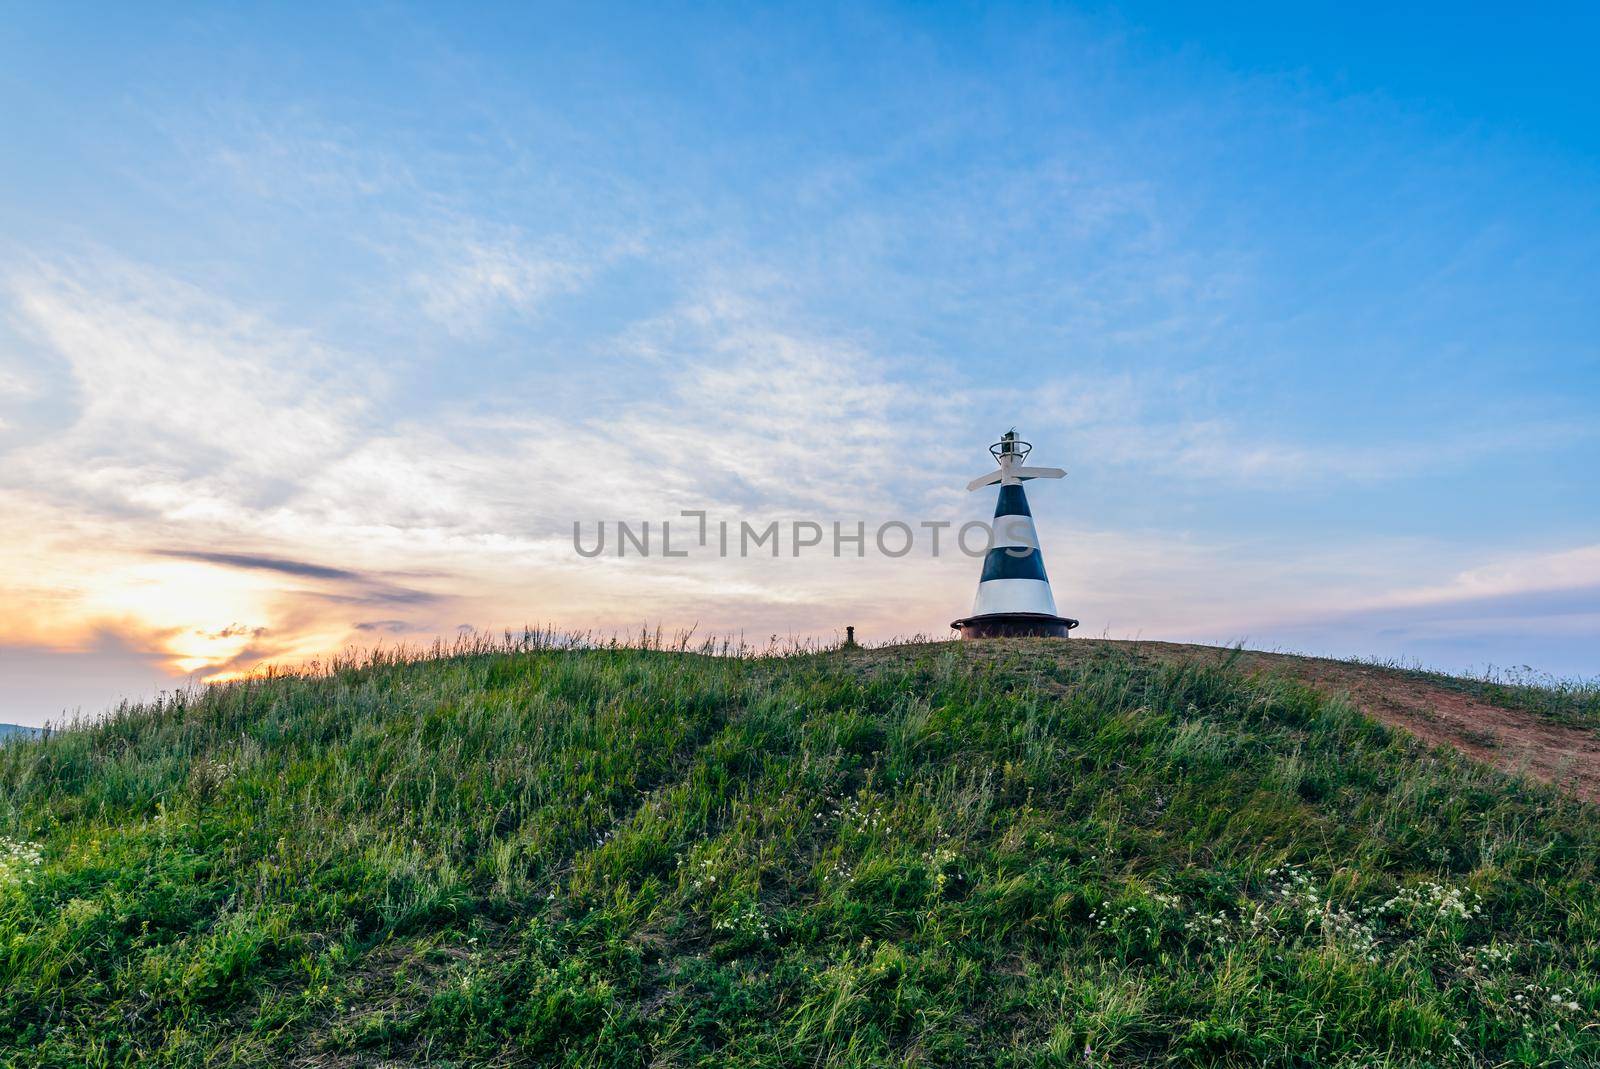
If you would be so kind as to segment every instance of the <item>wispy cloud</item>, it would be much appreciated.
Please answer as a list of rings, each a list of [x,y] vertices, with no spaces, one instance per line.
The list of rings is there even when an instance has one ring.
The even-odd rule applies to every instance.
[[[265,571],[304,578],[336,581],[334,590],[323,589],[302,592],[304,597],[346,604],[400,604],[420,605],[442,600],[436,593],[403,587],[369,574],[301,561],[257,554],[165,549],[151,550],[151,555],[194,561],[234,568]]]
[[[330,350],[302,330],[274,325],[184,283],[115,259],[15,268],[5,280],[16,322],[66,363],[71,375],[68,424],[11,451],[0,484],[25,485],[82,506],[193,518],[235,515],[240,502],[265,502],[292,489],[292,477],[346,450],[381,376]]]
[[[0,398],[26,398],[35,394],[37,390],[36,385],[18,369],[9,369],[0,367]]]
[[[198,122],[193,115],[178,116],[158,115],[156,121],[163,133],[174,142],[190,169],[220,176],[254,199],[287,204],[299,209],[324,208],[330,200],[370,202],[381,195],[419,188],[415,177],[399,154],[374,151],[354,128],[331,120],[318,109],[305,106],[268,114],[236,102],[211,102],[206,105]]]
[[[1576,604],[1588,606],[1588,611],[1600,611],[1600,602],[1594,601],[1594,592],[1600,585],[1600,543],[1550,552],[1509,554],[1458,572],[1442,584],[1397,591],[1385,599],[1387,604],[1399,607],[1448,604],[1539,597],[1541,604]],[[1575,601],[1562,601],[1569,594]]]
[[[581,258],[571,251],[537,247],[515,231],[506,231],[490,237],[466,233],[427,241],[419,252],[408,257],[419,264],[410,271],[406,282],[420,300],[423,312],[455,335],[481,334],[501,312],[528,314],[549,298],[578,289],[594,269],[593,256]]]
[[[290,575],[321,579],[331,579],[364,582],[366,577],[353,571],[276,557],[252,554],[215,552],[196,550],[158,549],[151,551],[152,555],[204,562],[240,568],[265,570]]]
[[[1029,423],[1072,427],[1075,449],[1099,466],[1136,469],[1146,475],[1181,481],[1195,486],[1276,491],[1409,480],[1454,471],[1491,457],[1529,455],[1570,448],[1598,438],[1592,422],[1543,419],[1419,435],[1400,430],[1380,439],[1313,441],[1250,425],[1234,415],[1192,413],[1210,408],[1202,398],[1209,386],[1202,380],[1145,373],[1087,379],[1073,375],[1031,391],[1016,391],[1005,401],[1030,417]]]

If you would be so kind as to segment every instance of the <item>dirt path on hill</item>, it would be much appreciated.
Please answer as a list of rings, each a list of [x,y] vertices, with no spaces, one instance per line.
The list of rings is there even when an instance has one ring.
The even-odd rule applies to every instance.
[[[1407,730],[1429,744],[1450,746],[1509,773],[1530,775],[1592,802],[1600,802],[1600,731],[1556,723],[1526,711],[1502,707],[1457,691],[1409,677],[1404,671],[1303,656],[1242,651],[1234,664],[1243,671],[1290,677],[1329,692],[1344,694],[1357,706],[1383,723]],[[1122,647],[1140,656],[1170,661],[1216,661],[1231,654],[1231,650],[1163,642],[1072,639],[1074,645]]]
[[[1589,801],[1600,803],[1600,729],[1564,724],[1525,710],[1507,708],[1397,669],[1296,655],[1262,652],[1154,641],[1074,638],[1068,641],[1032,639],[990,639],[957,647],[981,658],[1009,653],[1048,654],[1069,662],[1108,656],[1128,656],[1177,663],[1218,663],[1235,656],[1234,667],[1243,671],[1287,677],[1331,693],[1345,695],[1355,706],[1387,725],[1404,729],[1428,744],[1451,747],[1510,774],[1533,777]],[[906,657],[926,648],[922,643],[868,650],[869,660],[881,663]]]

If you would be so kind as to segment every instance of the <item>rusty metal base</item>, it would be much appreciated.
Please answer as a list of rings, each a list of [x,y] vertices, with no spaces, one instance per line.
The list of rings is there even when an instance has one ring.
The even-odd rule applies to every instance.
[[[962,639],[1029,636],[1067,638],[1071,629],[1080,625],[1076,619],[1030,613],[994,613],[966,618],[952,622],[951,626],[960,631]]]

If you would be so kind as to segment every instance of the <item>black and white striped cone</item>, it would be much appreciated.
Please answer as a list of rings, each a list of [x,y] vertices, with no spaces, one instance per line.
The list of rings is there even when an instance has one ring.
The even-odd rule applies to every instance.
[[[1033,519],[1021,482],[1033,478],[1064,478],[1064,470],[1022,466],[1032,446],[1020,441],[1012,430],[990,449],[1000,467],[994,472],[971,482],[969,491],[999,482],[999,494],[994,514],[993,535],[981,575],[972,616],[952,623],[964,638],[1015,636],[1066,637],[1079,621],[1058,616]]]

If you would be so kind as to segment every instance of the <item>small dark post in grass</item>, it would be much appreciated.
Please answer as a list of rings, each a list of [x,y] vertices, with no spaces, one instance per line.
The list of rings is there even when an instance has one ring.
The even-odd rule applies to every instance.
[[[853,626],[846,626],[846,638],[844,644],[844,648],[854,648],[858,645],[855,638]]]

